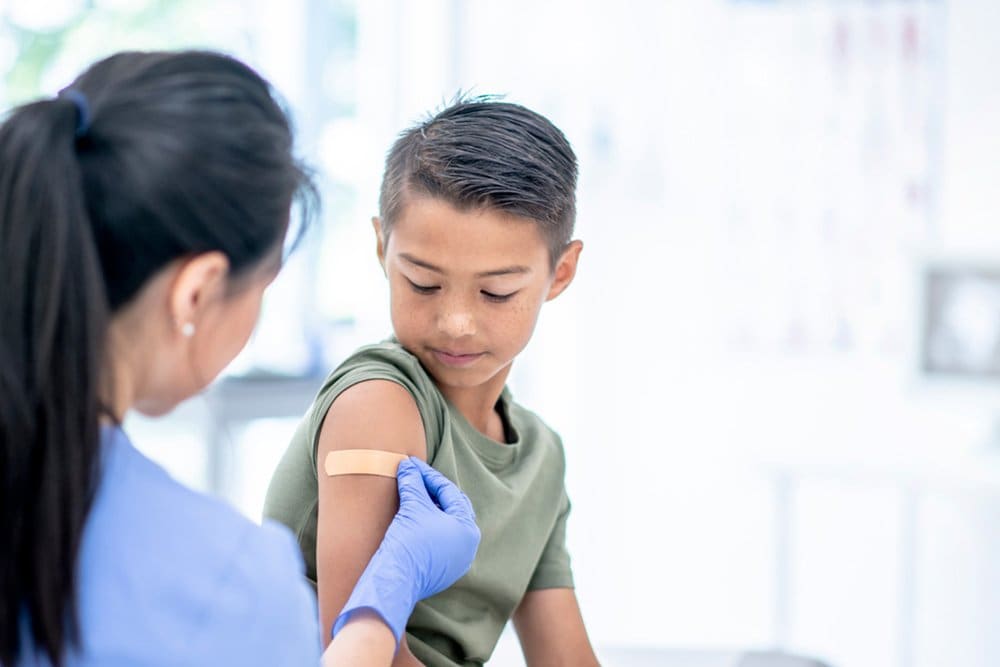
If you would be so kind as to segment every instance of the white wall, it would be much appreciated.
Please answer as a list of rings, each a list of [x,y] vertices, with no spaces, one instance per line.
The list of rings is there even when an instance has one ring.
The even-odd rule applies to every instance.
[[[995,70],[1000,51],[995,29],[1000,22],[1000,3],[972,0],[954,0],[948,4],[947,89],[947,119],[944,148],[942,217],[946,231],[944,241],[950,246],[1000,256],[1000,227],[997,223],[997,156],[1000,152],[1000,78]]]
[[[962,0],[948,3],[656,3],[482,2],[464,6],[460,81],[480,92],[501,91],[548,114],[568,133],[582,159],[579,234],[587,243],[577,284],[543,315],[543,322],[513,381],[517,394],[564,432],[575,511],[571,537],[581,598],[592,635],[601,644],[767,646],[775,643],[823,656],[843,667],[950,664],[986,666],[1000,660],[1000,648],[986,626],[996,609],[997,460],[979,456],[993,419],[993,389],[936,387],[917,376],[915,357],[919,262],[964,248],[991,254],[1000,238],[992,196],[998,179],[1000,23],[995,2]],[[934,56],[908,92],[903,66],[870,45],[839,71],[821,68],[838,16],[848,23],[855,44],[882,30],[893,44],[907,11],[916,11],[924,38],[946,54]],[[851,343],[840,348],[828,303],[842,299]],[[927,187],[925,205],[907,208],[902,189],[911,177]],[[828,244],[820,234],[827,207],[844,216],[838,236]],[[752,343],[733,342],[729,334],[740,316],[751,323]],[[728,223],[739,206],[753,231]],[[905,94],[923,110],[908,117]],[[839,140],[825,137],[830,123],[838,124]],[[801,343],[789,323],[802,322]],[[741,290],[731,274],[750,281]]]

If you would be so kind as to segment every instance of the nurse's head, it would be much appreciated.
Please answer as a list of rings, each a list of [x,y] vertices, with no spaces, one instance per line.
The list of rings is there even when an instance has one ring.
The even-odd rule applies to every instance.
[[[120,421],[130,408],[158,416],[204,387],[243,348],[255,324],[264,290],[280,269],[291,205],[299,194],[312,191],[295,157],[289,121],[266,81],[245,65],[229,57],[207,52],[120,53],[92,66],[57,97],[28,104],[11,112],[0,128],[0,575],[0,663],[12,664],[19,650],[18,619],[29,618],[32,640],[58,662],[78,631],[74,603],[76,555],[99,468],[99,420]]]

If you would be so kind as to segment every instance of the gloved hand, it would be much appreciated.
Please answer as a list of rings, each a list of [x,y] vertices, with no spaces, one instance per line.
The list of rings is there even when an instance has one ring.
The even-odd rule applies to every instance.
[[[369,562],[341,613],[334,623],[331,634],[335,635],[357,610],[368,609],[380,615],[392,631],[398,644],[416,602],[444,590],[467,572],[477,551],[480,536],[471,502],[451,481],[419,459],[412,457],[399,463],[397,478],[400,506],[378,549]]]

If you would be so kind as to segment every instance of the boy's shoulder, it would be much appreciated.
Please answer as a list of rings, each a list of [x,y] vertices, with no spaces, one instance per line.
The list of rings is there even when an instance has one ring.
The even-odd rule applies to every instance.
[[[446,401],[416,356],[406,350],[395,337],[360,347],[340,363],[326,379],[313,406],[313,432],[317,433],[323,417],[339,395],[355,384],[369,380],[388,380],[400,384],[413,396],[423,421],[428,441],[429,453],[434,450],[448,426],[450,411]],[[562,440],[558,432],[536,413],[515,400],[509,388],[505,387],[501,396],[510,424],[518,435],[518,442],[530,443],[536,454],[546,453],[546,457],[564,466],[565,460]]]
[[[409,352],[393,337],[380,342],[360,347],[347,357],[329,374],[320,391],[321,395],[332,391],[338,394],[350,386],[358,382],[373,379],[384,379],[398,382],[416,395],[433,394],[437,391],[432,379],[420,363],[416,356]]]
[[[366,361],[382,360],[390,363],[413,364],[419,365],[419,362],[415,356],[403,347],[401,343],[393,336],[378,342],[365,345],[358,348],[338,365],[338,369],[346,365]]]
[[[409,352],[395,339],[388,339],[381,342],[360,347],[347,357],[329,374],[321,387],[307,416],[310,428],[312,446],[314,450],[320,428],[327,412],[339,396],[356,384],[372,380],[388,380],[401,386],[414,398],[428,437],[438,437],[444,425],[447,408],[443,398],[432,379],[414,355]]]

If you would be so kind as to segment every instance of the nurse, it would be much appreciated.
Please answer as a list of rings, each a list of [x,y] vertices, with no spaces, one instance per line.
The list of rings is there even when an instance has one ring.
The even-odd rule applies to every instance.
[[[316,605],[291,535],[274,525],[255,526],[226,505],[182,487],[134,448],[120,426],[130,410],[160,416],[205,387],[245,346],[257,318],[263,293],[281,267],[292,202],[311,191],[306,173],[293,157],[290,124],[265,80],[233,58],[206,52],[121,53],[93,65],[57,97],[16,108],[0,127],[0,663],[7,665],[307,665],[321,660]],[[480,539],[468,498],[422,462],[408,459],[399,465],[400,510],[337,623],[338,633],[323,660],[328,665],[389,665],[399,640],[389,628],[402,626],[416,601],[448,586],[468,569]]]

